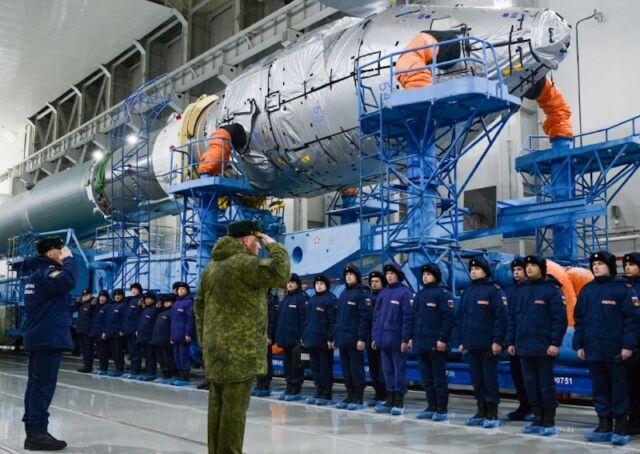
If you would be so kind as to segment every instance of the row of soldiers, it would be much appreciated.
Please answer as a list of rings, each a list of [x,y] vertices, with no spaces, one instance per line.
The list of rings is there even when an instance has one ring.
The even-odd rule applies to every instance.
[[[143,293],[142,285],[134,282],[130,287],[130,296],[126,297],[123,289],[114,289],[111,296],[108,291],[102,289],[94,299],[90,289],[85,289],[76,304],[77,314],[75,329],[84,365],[78,372],[174,384],[179,386],[188,385],[191,365],[190,344],[195,341],[195,321],[193,311],[193,300],[188,283],[174,282],[173,293],[158,296],[152,292]],[[128,354],[130,363],[128,371],[125,375],[125,350]],[[93,366],[96,355],[99,361],[99,368],[94,370]],[[161,369],[161,377],[156,376],[158,361]],[[109,371],[109,358],[113,363],[113,368]]]
[[[416,417],[441,421],[449,419],[446,368],[453,327],[459,328],[458,348],[469,365],[478,410],[465,424],[487,428],[498,428],[499,389],[497,367],[500,354],[505,347],[510,355],[519,398],[526,394],[527,405],[509,414],[510,419],[531,421],[522,431],[547,436],[556,434],[555,416],[557,405],[553,368],[567,329],[567,309],[560,282],[547,273],[546,259],[531,255],[511,262],[515,284],[503,290],[491,277],[491,267],[483,257],[472,258],[468,265],[472,284],[462,292],[457,309],[453,297],[442,281],[442,274],[437,264],[428,263],[421,267],[423,288],[414,295],[403,283],[405,276],[398,266],[391,263],[369,274],[369,287],[364,285],[359,270],[351,263],[343,269],[344,289],[337,299],[330,291],[330,279],[322,274],[314,278],[314,294],[310,297],[303,291],[301,279],[294,273],[287,285],[287,294],[279,304],[276,297],[270,298],[268,342],[283,347],[286,390],[279,398],[286,401],[300,400],[304,374],[300,353],[302,347],[309,351],[315,394],[306,402],[319,405],[333,405],[333,349],[338,349],[347,396],[335,406],[356,411],[365,408],[365,352],[375,395],[367,404],[380,413],[404,414],[404,396],[406,392],[406,359],[409,348],[416,353],[428,406]],[[640,331],[640,304],[636,292],[640,287],[640,253],[624,255],[625,278],[617,276],[616,257],[605,250],[591,255],[590,264],[594,279],[581,289],[574,311],[575,327],[573,347],[580,359],[586,361],[593,385],[593,400],[600,424],[585,435],[588,440],[624,445],[629,441],[627,426],[636,434],[640,426],[640,399],[633,393],[630,407],[628,377],[636,383],[638,379],[638,367],[635,359]],[[269,376],[259,377],[253,395],[269,395]]]

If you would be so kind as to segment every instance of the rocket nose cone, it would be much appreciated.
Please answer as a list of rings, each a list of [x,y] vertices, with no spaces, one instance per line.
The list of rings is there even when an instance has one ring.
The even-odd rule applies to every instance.
[[[565,57],[570,44],[571,36],[571,27],[563,18],[553,11],[547,10],[539,11],[539,13],[533,28],[532,43],[532,51],[539,60],[548,66],[553,69],[557,69],[558,65]]]

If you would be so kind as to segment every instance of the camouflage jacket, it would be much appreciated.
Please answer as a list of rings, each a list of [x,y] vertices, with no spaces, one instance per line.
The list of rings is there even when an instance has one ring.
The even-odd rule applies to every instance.
[[[269,288],[284,287],[290,276],[290,266],[288,254],[282,244],[274,243],[265,246],[271,257],[264,259],[253,255],[241,244],[230,237],[224,236],[216,243],[212,251],[212,261],[208,264],[201,277],[195,300],[195,311],[197,335],[202,347],[206,378],[215,383],[230,383],[250,380],[256,376],[266,374],[267,369],[266,358],[267,304],[266,295]]]

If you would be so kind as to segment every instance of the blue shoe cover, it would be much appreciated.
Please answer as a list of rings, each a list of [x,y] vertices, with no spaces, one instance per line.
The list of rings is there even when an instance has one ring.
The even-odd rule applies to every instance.
[[[171,385],[176,386],[190,386],[192,382],[183,380],[176,379],[172,381]]]
[[[485,419],[486,418],[480,418],[470,417],[465,420],[466,425],[471,426],[483,426]]]
[[[630,439],[631,438],[627,435],[621,435],[614,433],[613,433],[611,437],[611,441],[613,445],[619,446],[623,446],[629,443]]]
[[[123,372],[119,371],[109,371],[108,374],[108,376],[113,377],[121,377],[123,376]]]
[[[433,417],[435,413],[435,411],[429,410],[425,410],[417,414],[416,418],[419,419],[433,419]]]
[[[585,437],[588,441],[595,442],[611,442],[613,433],[611,432],[598,432],[593,431],[585,433]]]
[[[362,410],[365,408],[365,404],[351,403],[347,405],[347,409],[350,410],[354,411],[355,410]]]
[[[97,375],[102,376],[106,376],[108,373],[108,371],[98,370]]]
[[[333,400],[331,400],[320,398],[321,399],[316,399],[315,405],[321,406],[325,406],[332,405],[335,403]]]
[[[500,420],[498,419],[485,419],[482,425],[484,429],[485,428],[496,428],[500,427]]]
[[[269,389],[256,389],[255,392],[254,396],[259,397],[267,397],[271,395],[271,390]]]
[[[544,427],[539,425],[530,424],[528,425],[523,427],[521,431],[524,434],[539,434],[540,432]]]
[[[406,410],[402,407],[393,407],[390,412],[391,415],[397,416],[404,415],[405,411]]]
[[[305,398],[305,402],[308,404],[315,405],[318,398],[312,396]]]
[[[554,426],[548,427],[544,427],[539,431],[539,435],[542,436],[550,436],[557,435],[557,429],[555,425]]]
[[[530,422],[534,420],[535,418],[535,416],[533,412],[529,413],[525,416],[524,420]]]
[[[385,405],[383,404],[377,404],[374,409],[376,413],[391,413],[392,407],[383,406]]]
[[[435,421],[445,421],[449,420],[449,414],[447,413],[441,413],[435,412],[433,415],[432,420]]]
[[[284,398],[285,401],[297,401],[302,399],[302,395],[300,393],[298,394],[286,394]]]

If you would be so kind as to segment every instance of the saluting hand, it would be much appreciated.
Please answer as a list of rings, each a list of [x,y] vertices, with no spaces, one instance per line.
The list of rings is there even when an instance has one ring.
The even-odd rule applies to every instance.
[[[266,245],[268,244],[275,243],[275,239],[274,241],[271,237],[264,233],[256,233],[255,235],[262,243]]]
[[[73,255],[70,249],[66,246],[64,246],[61,250],[60,259],[62,259],[62,260],[68,257],[73,257]]]

